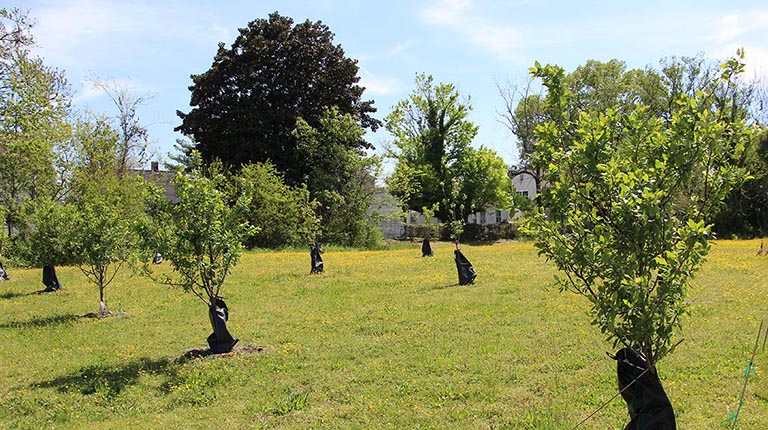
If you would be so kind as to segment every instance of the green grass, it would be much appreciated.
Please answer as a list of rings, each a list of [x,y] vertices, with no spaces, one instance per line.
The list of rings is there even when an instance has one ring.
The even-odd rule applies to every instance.
[[[40,271],[9,268],[13,281],[0,283],[0,429],[129,429],[569,429],[616,393],[615,363],[604,354],[613,350],[589,322],[586,299],[550,287],[554,270],[526,243],[462,247],[479,274],[476,285],[458,287],[451,244],[433,242],[436,258],[421,258],[419,242],[399,249],[384,251],[326,250],[324,275],[309,276],[309,252],[267,252],[246,254],[224,288],[230,311],[230,330],[243,345],[264,346],[264,352],[180,360],[185,350],[205,346],[210,329],[205,306],[194,297],[123,272],[108,290],[108,308],[126,312],[120,316],[102,319],[80,317],[98,309],[98,293],[75,268],[57,268],[64,291],[46,295],[28,294],[42,288]],[[659,363],[661,377],[673,404],[680,429],[726,429],[722,422],[735,409],[761,317],[768,319],[768,258],[754,257],[759,242],[717,242],[690,295],[691,315],[684,323],[683,342],[674,354]],[[757,374],[750,379],[739,423],[742,429],[768,429],[768,353],[757,354]],[[579,429],[620,429],[627,420],[626,406],[618,398]]]

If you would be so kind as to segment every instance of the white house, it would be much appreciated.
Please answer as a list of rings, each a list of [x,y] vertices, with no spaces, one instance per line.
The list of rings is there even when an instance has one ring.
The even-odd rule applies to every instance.
[[[489,207],[483,211],[474,213],[469,215],[467,221],[468,223],[473,224],[487,225],[498,224],[509,222],[510,218],[510,211],[497,209],[493,207]]]
[[[526,172],[521,172],[512,177],[512,183],[513,187],[517,193],[523,196],[527,197],[532,200],[535,198],[537,191],[536,186],[536,182],[533,176]]]

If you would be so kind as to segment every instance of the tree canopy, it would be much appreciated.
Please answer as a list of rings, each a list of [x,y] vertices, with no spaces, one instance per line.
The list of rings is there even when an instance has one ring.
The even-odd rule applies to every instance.
[[[614,110],[618,113],[640,113],[634,108],[638,104],[646,106],[643,115],[669,123],[676,112],[681,108],[678,102],[682,95],[695,98],[698,91],[704,91],[710,96],[701,103],[707,103],[712,110],[725,110],[725,104],[731,105],[728,109],[733,119],[744,119],[753,124],[760,124],[760,86],[741,77],[725,82],[717,78],[721,72],[720,63],[704,58],[701,54],[693,57],[669,57],[661,59],[656,67],[649,66],[643,69],[627,69],[625,62],[614,59],[607,62],[591,60],[562,76],[562,88],[569,92],[569,102],[564,108],[572,125],[581,112]],[[513,169],[513,174],[525,174],[533,177],[539,190],[550,161],[538,151],[535,129],[546,121],[557,121],[565,125],[544,102],[548,89],[540,89],[531,78],[525,85],[513,84],[499,85],[499,91],[506,105],[500,116],[502,121],[516,137],[521,163]],[[747,167],[752,176],[742,187],[733,190],[715,223],[716,232],[745,235],[764,233],[768,208],[762,192],[765,182],[766,158],[754,140],[747,147],[740,158],[732,161],[739,166]],[[576,132],[572,129],[563,139]]]
[[[0,9],[0,212],[5,216],[8,237],[22,220],[22,207],[25,202],[56,193],[56,184],[54,148],[56,143],[66,140],[68,131],[66,118],[69,114],[70,90],[63,72],[46,65],[41,58],[33,56],[31,52],[34,42],[31,32],[32,23],[26,14],[16,9]]]
[[[199,169],[188,172],[178,172],[173,179],[179,201],[174,205],[165,198],[160,188],[148,187],[144,196],[150,219],[139,225],[143,242],[142,246],[148,257],[157,252],[170,261],[173,273],[163,272],[155,273],[146,266],[144,272],[160,283],[181,288],[186,292],[190,292],[209,306],[222,296],[220,292],[226,278],[237,263],[243,251],[243,243],[256,229],[248,224],[246,214],[253,195],[241,193],[234,202],[229,202],[226,191],[228,178],[220,172],[210,171],[206,173]]]
[[[686,308],[685,298],[692,277],[709,251],[710,222],[725,195],[745,176],[737,161],[754,138],[756,130],[735,114],[731,103],[717,103],[716,88],[733,85],[743,66],[736,58],[724,64],[724,70],[693,95],[682,92],[675,95],[670,117],[664,118],[651,113],[652,107],[640,103],[603,110],[597,106],[577,105],[578,95],[566,87],[563,68],[537,65],[532,71],[547,87],[546,106],[551,116],[537,130],[537,157],[548,162],[545,179],[548,185],[542,191],[542,205],[528,221],[528,229],[534,236],[541,254],[554,262],[563,275],[558,278],[561,288],[584,295],[590,300],[592,321],[616,345],[627,346],[643,354],[650,368],[674,348],[673,339]]]
[[[254,162],[271,162],[285,177],[289,185],[298,185],[311,167],[298,151],[294,131],[300,118],[313,127],[318,127],[326,110],[333,107],[341,114],[351,115],[363,128],[376,130],[380,122],[369,115],[376,111],[372,101],[362,101],[364,88],[359,85],[357,60],[347,58],[341,46],[333,44],[333,33],[321,21],[295,24],[292,19],[274,12],[266,19],[256,19],[243,28],[231,47],[227,48],[221,43],[210,70],[198,75],[192,75],[191,102],[192,110],[187,113],[176,112],[183,122],[175,129],[193,139],[205,162],[218,158],[226,165],[238,167]],[[362,138],[348,144],[354,148],[370,148]]]
[[[375,177],[380,164],[379,157],[366,155],[364,151],[354,147],[353,143],[361,139],[365,131],[350,114],[341,114],[335,109],[329,109],[324,114],[318,126],[312,126],[303,119],[299,119],[294,135],[297,141],[299,152],[308,164],[308,169],[303,181],[310,193],[311,198],[317,202],[315,210],[320,220],[321,241],[351,246],[373,247],[379,242],[380,234],[376,220],[370,209],[375,189]]]

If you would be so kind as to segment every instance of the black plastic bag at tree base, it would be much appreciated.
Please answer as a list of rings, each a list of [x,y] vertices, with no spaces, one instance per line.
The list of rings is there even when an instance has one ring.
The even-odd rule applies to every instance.
[[[324,264],[321,255],[324,252],[320,246],[316,241],[313,246],[310,247],[311,267],[310,274],[315,274],[324,272]]]
[[[4,280],[6,281],[10,280],[10,277],[4,267],[1,261],[0,264],[0,280]]]
[[[425,237],[422,244],[422,257],[428,256],[430,257],[434,256],[434,254],[430,244],[429,238]]]
[[[54,266],[48,265],[43,267],[43,272],[42,281],[46,288],[42,291],[47,292],[51,292],[56,291],[61,289],[61,286],[57,277]]]
[[[676,430],[676,423],[673,408],[662,386],[657,374],[651,371],[644,372],[647,368],[646,361],[630,348],[623,348],[617,352],[614,358],[617,362],[618,389],[622,390],[622,396],[628,407],[630,419],[624,430]]]
[[[454,251],[455,255],[455,260],[458,273],[459,285],[466,285],[473,284],[477,274],[474,269],[472,265],[464,255],[458,249]]]
[[[228,314],[228,308],[222,298],[217,297],[209,307],[209,317],[213,331],[207,338],[209,346],[211,352],[217,354],[230,352],[235,345],[240,340],[235,338],[229,333],[227,328]]]

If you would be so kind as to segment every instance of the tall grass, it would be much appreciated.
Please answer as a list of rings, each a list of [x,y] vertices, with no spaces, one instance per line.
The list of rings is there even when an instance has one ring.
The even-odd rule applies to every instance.
[[[612,348],[589,323],[587,300],[550,286],[554,270],[526,242],[463,247],[479,275],[475,286],[458,286],[451,244],[433,243],[435,258],[421,258],[419,243],[399,249],[383,251],[325,250],[325,274],[309,276],[309,252],[264,252],[246,254],[223,288],[230,310],[229,330],[245,345],[260,346],[263,352],[183,359],[184,350],[203,347],[210,330],[205,306],[192,296],[123,272],[108,289],[108,307],[125,313],[104,320],[81,317],[98,309],[98,293],[75,268],[56,268],[64,290],[46,295],[29,294],[42,288],[40,271],[9,269],[13,280],[0,284],[0,428],[19,429],[164,429],[173,428],[196,429],[569,429],[616,393],[615,363],[604,354]],[[689,296],[691,315],[684,323],[683,344],[659,365],[661,377],[673,404],[680,429],[726,428],[721,423],[736,409],[746,367],[761,318],[768,318],[768,258],[753,256],[759,242],[718,242]],[[742,429],[768,429],[768,353],[758,352],[756,375],[751,376],[739,422]],[[580,429],[622,428],[627,419],[626,406],[618,398]]]

